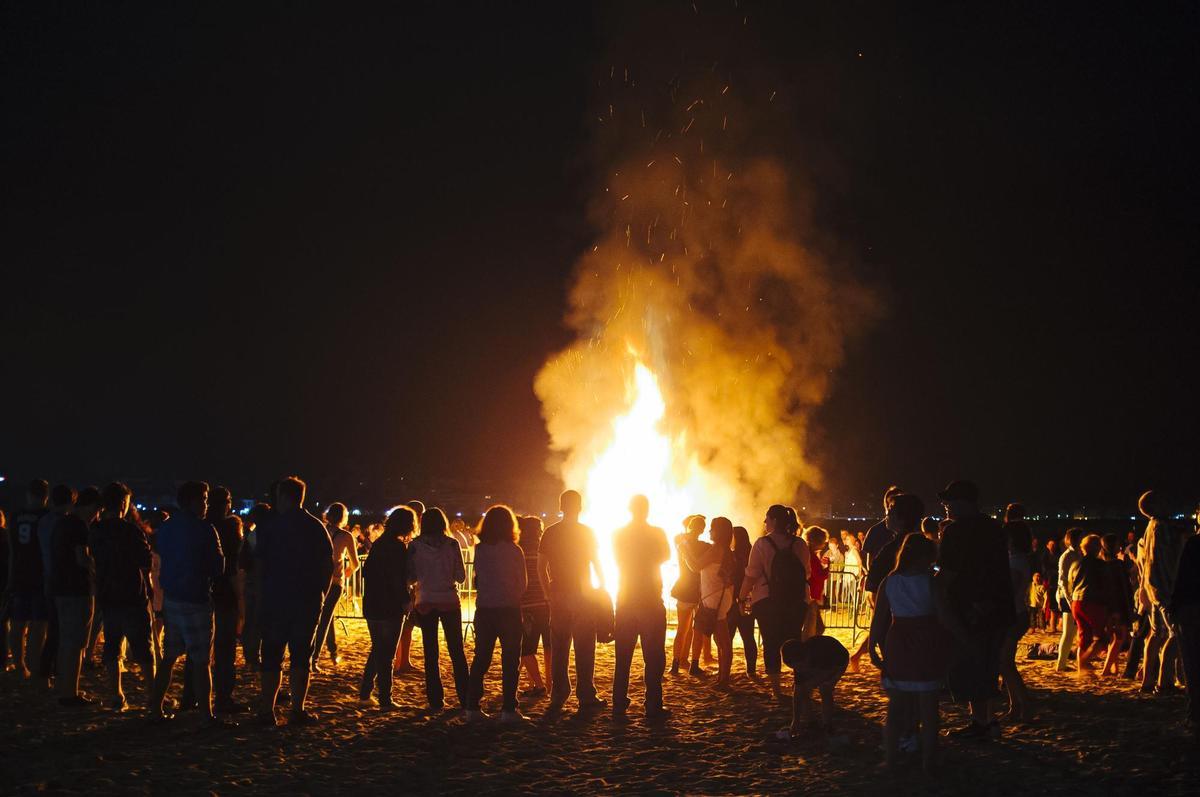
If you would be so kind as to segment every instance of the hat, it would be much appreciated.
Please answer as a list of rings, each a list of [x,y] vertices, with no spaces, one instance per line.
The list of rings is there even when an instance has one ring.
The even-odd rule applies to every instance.
[[[939,501],[964,500],[974,503],[978,501],[978,488],[973,482],[965,480],[957,480],[949,483],[946,488],[938,493]]]

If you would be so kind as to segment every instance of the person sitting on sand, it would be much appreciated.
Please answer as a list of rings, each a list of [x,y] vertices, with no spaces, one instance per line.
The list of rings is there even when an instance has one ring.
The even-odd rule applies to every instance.
[[[520,602],[527,585],[527,576],[523,552],[517,544],[518,528],[515,515],[509,506],[495,505],[488,509],[479,523],[475,551],[475,571],[477,579],[476,609],[474,617],[475,639],[475,652],[469,675],[469,693],[466,716],[469,721],[488,718],[481,708],[485,675],[490,667],[496,642],[501,643],[502,699],[501,723],[518,723],[528,719],[519,710],[517,700],[521,653],[522,629]]]
[[[284,647],[289,651],[290,725],[308,724],[314,720],[305,710],[316,631],[334,565],[332,543],[323,523],[304,508],[306,484],[295,476],[280,480],[277,486],[277,513],[258,533],[258,561],[261,579],[260,612],[262,644],[262,686],[259,720],[268,725],[276,725],[274,711],[280,683]]]
[[[804,726],[814,729],[819,728],[827,734],[833,733],[833,718],[835,707],[834,688],[847,669],[850,653],[839,641],[830,636],[820,635],[804,641],[793,639],[785,642],[781,649],[782,660],[794,673],[794,683],[791,724],[788,732],[791,737],[799,736]],[[819,721],[815,713],[815,702],[812,697],[814,690],[821,696],[821,716]]]

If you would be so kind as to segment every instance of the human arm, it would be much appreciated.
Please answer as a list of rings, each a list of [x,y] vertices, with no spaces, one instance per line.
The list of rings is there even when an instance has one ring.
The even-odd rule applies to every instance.
[[[599,548],[594,534],[591,529],[587,529],[587,536],[590,553],[590,566],[595,574],[596,582],[601,591],[606,589],[605,579],[599,555]]]
[[[885,669],[882,655],[882,650],[885,638],[891,623],[891,615],[890,602],[886,593],[886,577],[876,593],[876,600],[869,631],[868,652],[872,663],[881,670]]]
[[[761,539],[752,546],[738,598],[742,602],[750,595],[756,585],[765,577]]]

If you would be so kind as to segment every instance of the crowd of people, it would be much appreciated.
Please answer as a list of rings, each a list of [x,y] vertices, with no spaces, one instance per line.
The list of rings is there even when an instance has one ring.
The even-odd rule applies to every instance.
[[[520,701],[547,699],[549,716],[561,711],[573,695],[581,713],[608,709],[616,722],[627,720],[632,659],[640,644],[646,720],[661,723],[672,714],[662,695],[665,674],[702,676],[716,647],[714,689],[732,690],[733,639],[740,636],[747,677],[784,696],[783,667],[792,670],[792,722],[784,736],[831,731],[836,682],[866,656],[878,669],[888,704],[884,733],[887,764],[917,750],[929,768],[937,750],[942,692],[970,707],[970,722],[949,734],[982,741],[1001,735],[1001,700],[1011,722],[1032,718],[1037,707],[1015,664],[1028,629],[1062,630],[1057,650],[1040,652],[1077,676],[1138,678],[1145,693],[1189,689],[1187,727],[1196,731],[1200,702],[1200,545],[1193,524],[1173,520],[1162,497],[1148,491],[1139,502],[1146,532],[1129,540],[1070,529],[1062,540],[1038,546],[1020,504],[1010,504],[1001,522],[981,512],[975,484],[956,480],[937,494],[944,516],[934,519],[918,496],[892,486],[884,495],[884,518],[861,538],[803,524],[791,506],[770,506],[757,536],[725,517],[688,516],[674,540],[648,520],[651,508],[644,495],[631,498],[629,522],[610,537],[619,577],[612,600],[605,584],[597,535],[580,520],[584,499],[571,489],[560,496],[560,520],[544,530],[541,519],[492,505],[474,529],[417,500],[392,508],[380,529],[353,530],[345,504],[329,504],[320,519],[305,508],[306,483],[292,476],[273,485],[270,501],[237,516],[228,489],[190,481],[178,489],[177,507],[145,523],[123,483],[80,490],[33,481],[22,507],[0,518],[4,530],[6,669],[30,684],[52,688],[63,707],[87,707],[99,702],[80,689],[81,671],[102,636],[108,709],[126,711],[125,662],[138,665],[149,716],[162,721],[188,709],[216,724],[246,712],[270,727],[279,723],[278,706],[286,704],[290,726],[314,721],[306,706],[310,678],[322,672],[321,653],[340,665],[334,618],[344,579],[362,568],[362,610],[371,643],[358,694],[361,704],[394,710],[393,674],[409,670],[413,629],[422,632],[426,710],[443,712],[448,701],[439,661],[443,645],[451,665],[454,708],[469,721],[484,721],[484,684],[499,644],[502,723],[524,723]],[[833,573],[859,572],[872,615],[869,632],[852,652],[825,632],[820,607]],[[616,642],[611,704],[601,697],[594,674],[597,643]],[[466,656],[462,598],[466,548],[473,548],[473,659]],[[662,565],[676,557],[679,577],[670,588],[677,619],[669,665]],[[236,702],[238,644],[259,691],[255,705]],[[181,700],[166,700],[180,658],[185,659]],[[518,696],[522,670],[529,685]]]

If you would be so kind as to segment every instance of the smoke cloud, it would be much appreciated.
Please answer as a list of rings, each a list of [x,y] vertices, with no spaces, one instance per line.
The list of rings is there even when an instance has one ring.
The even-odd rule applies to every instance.
[[[656,374],[667,405],[663,431],[685,441],[688,456],[737,493],[729,514],[758,513],[769,503],[792,501],[801,489],[819,490],[822,472],[808,452],[811,413],[825,399],[851,333],[874,314],[872,296],[818,253],[809,197],[798,164],[785,159],[788,113],[759,65],[743,70],[698,51],[642,67],[633,59],[603,68],[596,85],[595,147],[603,178],[589,212],[596,229],[595,245],[578,260],[566,322],[578,338],[546,363],[535,381],[554,452],[551,467],[568,486],[581,487],[594,460],[612,441],[612,418],[626,409],[635,353]]]

